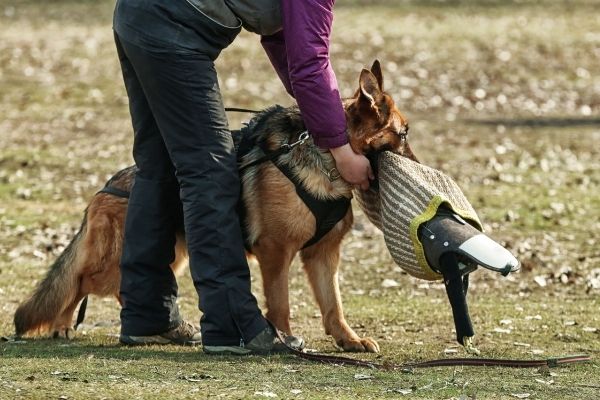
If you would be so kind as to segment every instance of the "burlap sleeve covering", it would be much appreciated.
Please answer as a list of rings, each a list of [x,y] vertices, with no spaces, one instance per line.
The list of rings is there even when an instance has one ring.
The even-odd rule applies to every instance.
[[[439,171],[390,152],[384,152],[379,157],[378,165],[379,177],[379,188],[373,187],[366,191],[355,190],[355,196],[361,208],[371,222],[383,231],[386,245],[394,261],[409,274],[425,280],[438,280],[443,277],[431,269],[426,259],[422,244],[418,238],[418,229],[420,225],[434,217],[440,205],[444,204],[481,231],[482,224],[473,208],[453,179]]]

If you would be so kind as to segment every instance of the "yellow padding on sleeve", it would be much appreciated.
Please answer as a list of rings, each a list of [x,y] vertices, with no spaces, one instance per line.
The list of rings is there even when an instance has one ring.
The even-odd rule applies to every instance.
[[[435,195],[432,199],[424,212],[413,219],[410,224],[410,237],[413,243],[417,260],[420,267],[426,275],[423,279],[432,280],[437,280],[442,279],[442,275],[434,271],[427,262],[423,246],[418,237],[418,230],[421,225],[433,218],[436,214],[439,207],[443,204],[445,204],[449,207],[457,214],[464,219],[473,222],[476,228],[483,232],[482,225],[477,215],[465,210],[459,208],[453,205],[451,201],[439,195]]]

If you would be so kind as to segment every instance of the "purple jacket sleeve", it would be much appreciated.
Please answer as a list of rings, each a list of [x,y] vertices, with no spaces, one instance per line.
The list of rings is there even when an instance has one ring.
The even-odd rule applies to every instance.
[[[272,64],[287,90],[296,100],[307,128],[318,146],[324,148],[335,148],[347,143],[345,114],[337,85],[337,81],[329,60],[329,40],[333,18],[332,12],[334,0],[281,0],[283,30],[273,35],[263,37],[261,41]]]

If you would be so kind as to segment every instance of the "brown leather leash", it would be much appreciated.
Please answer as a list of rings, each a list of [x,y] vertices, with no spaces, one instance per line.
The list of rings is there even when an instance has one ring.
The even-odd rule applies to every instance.
[[[544,359],[524,360],[504,359],[482,358],[460,358],[438,359],[420,362],[397,364],[389,362],[379,363],[354,359],[348,357],[309,353],[297,350],[287,344],[279,331],[274,328],[277,333],[278,338],[292,353],[298,357],[306,360],[328,364],[356,366],[384,370],[409,370],[419,368],[446,367],[451,366],[470,366],[493,367],[524,368],[537,368],[544,367],[551,368],[569,364],[588,362],[592,359],[589,355],[576,355]]]

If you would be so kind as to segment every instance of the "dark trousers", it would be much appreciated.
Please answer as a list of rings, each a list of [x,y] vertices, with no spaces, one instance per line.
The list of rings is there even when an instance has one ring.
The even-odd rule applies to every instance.
[[[238,345],[241,339],[249,341],[267,326],[250,289],[250,279],[236,207],[240,186],[232,140],[222,102],[213,60],[199,52],[159,51],[142,47],[124,40],[116,34],[115,39],[129,101],[135,136],[133,154],[138,170],[128,206],[121,269],[122,333],[129,335],[149,335],[161,333],[175,327],[181,321],[176,303],[177,285],[169,265],[174,259],[175,231],[182,210],[193,281],[199,296],[199,307],[202,312],[201,327],[204,345]]]

